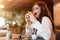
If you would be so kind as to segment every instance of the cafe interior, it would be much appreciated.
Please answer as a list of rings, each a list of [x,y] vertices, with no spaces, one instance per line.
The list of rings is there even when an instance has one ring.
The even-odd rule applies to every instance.
[[[4,20],[1,18],[0,21],[0,39],[2,40],[6,40],[6,35],[8,30],[11,34],[12,38],[10,39],[14,40],[18,40],[19,39],[19,35],[20,37],[22,33],[22,39],[26,40],[24,38],[25,24],[26,24],[25,19],[25,15],[29,9],[29,11],[32,11],[32,9],[31,9],[34,2],[44,1],[47,5],[50,12],[51,12],[52,18],[54,21],[53,20],[54,24],[54,28],[56,33],[56,38],[55,36],[56,40],[60,40],[59,36],[60,38],[60,0],[0,0],[0,17],[4,17],[2,18],[4,18]],[[5,19],[6,21],[4,21]],[[4,26],[4,24],[5,24],[5,25]],[[3,25],[3,26],[2,27],[2,25]]]

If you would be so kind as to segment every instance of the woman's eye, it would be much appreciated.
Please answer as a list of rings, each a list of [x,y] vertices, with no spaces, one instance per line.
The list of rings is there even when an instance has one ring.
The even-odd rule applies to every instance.
[[[39,8],[34,8],[37,9]]]

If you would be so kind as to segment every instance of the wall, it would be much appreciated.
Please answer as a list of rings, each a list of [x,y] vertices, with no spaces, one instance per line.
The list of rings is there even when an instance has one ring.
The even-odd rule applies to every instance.
[[[55,26],[60,26],[60,1],[58,0],[53,0],[54,4],[53,8],[54,16],[54,22]]]

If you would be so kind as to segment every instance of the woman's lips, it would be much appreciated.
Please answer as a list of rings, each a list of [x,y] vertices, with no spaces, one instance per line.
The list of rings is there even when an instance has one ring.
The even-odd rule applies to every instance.
[[[34,13],[34,16],[38,15],[36,14],[38,13]]]
[[[35,16],[37,13],[34,13]]]
[[[38,13],[34,13],[35,18],[37,14]]]

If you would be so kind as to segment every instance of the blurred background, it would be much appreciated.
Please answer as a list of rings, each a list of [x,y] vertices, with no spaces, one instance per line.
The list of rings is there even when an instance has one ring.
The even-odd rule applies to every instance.
[[[54,4],[53,7],[54,19],[54,23],[56,27],[57,25],[57,28],[60,28],[60,10],[59,12],[60,8],[60,0],[53,0]]]
[[[60,0],[53,0],[53,4],[54,2],[53,7],[53,8],[54,20],[55,29],[57,33],[56,34],[56,40],[60,40],[59,36],[60,38]]]

